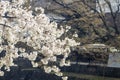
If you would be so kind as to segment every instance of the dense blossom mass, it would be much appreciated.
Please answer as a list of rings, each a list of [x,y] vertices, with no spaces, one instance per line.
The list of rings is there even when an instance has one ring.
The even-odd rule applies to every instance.
[[[2,0],[4,1],[0,1],[0,54],[2,54],[4,50],[5,54],[2,56],[0,56],[0,71],[0,76],[3,76],[4,75],[4,71],[5,70],[8,71],[10,71],[10,67],[12,66],[16,66],[18,65],[14,63],[14,59],[20,58],[19,57],[28,59],[31,63],[33,67],[40,67],[44,69],[46,73],[50,73],[53,72],[57,75],[59,76],[63,76],[61,72],[60,72],[59,66],[68,66],[70,65],[70,62],[66,62],[66,58],[67,58],[70,52],[70,46],[75,46],[80,44],[78,43],[76,43],[75,40],[67,38],[67,37],[63,40],[59,39],[62,34],[70,29],[70,26],[67,26],[67,30],[62,27],[62,25],[58,30],[57,23],[55,22],[50,22],[50,20],[44,13],[44,9],[40,7],[36,7],[34,11],[41,11],[41,13],[39,14],[34,15],[33,12],[33,10],[28,9],[22,6],[25,2],[25,0],[13,0],[13,2],[6,1]],[[41,56],[39,60],[40,61],[35,61],[37,57],[38,57]],[[61,54],[63,57],[64,58],[59,58],[56,56],[60,56]],[[66,80],[68,78],[66,77],[62,77],[62,79]],[[49,63],[57,63],[55,64],[51,64]],[[3,68],[4,66],[4,69],[3,71],[2,69]]]

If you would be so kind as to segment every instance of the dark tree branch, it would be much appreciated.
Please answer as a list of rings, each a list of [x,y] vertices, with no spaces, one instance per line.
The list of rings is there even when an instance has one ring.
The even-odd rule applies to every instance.
[[[99,2],[99,0],[97,0],[98,5],[100,8],[100,12],[97,10],[95,10],[97,9],[92,7],[88,4],[87,4],[85,0],[82,0],[83,3],[96,13],[98,14],[103,23],[105,27],[109,34],[109,31],[110,33],[109,28],[106,22],[105,15],[104,17],[103,12],[101,6]]]
[[[11,26],[1,23],[0,22],[0,26],[1,24],[2,26],[11,28]]]
[[[116,15],[114,15],[114,14],[111,3],[107,0],[105,0],[105,1],[109,7],[111,15],[113,19],[114,28],[117,35],[120,34],[118,27],[118,25],[116,23]]]
[[[6,12],[4,16],[1,17],[6,18],[15,18],[17,17],[8,16],[9,12]]]
[[[58,2],[57,0],[53,0],[54,2],[58,4],[64,8],[68,9],[75,13],[80,15],[79,12],[78,12],[67,5],[63,3]]]

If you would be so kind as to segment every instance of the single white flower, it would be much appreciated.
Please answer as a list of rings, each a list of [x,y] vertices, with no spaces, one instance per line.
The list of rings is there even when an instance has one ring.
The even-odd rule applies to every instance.
[[[36,63],[32,61],[31,63],[33,67],[38,67],[38,63]]]
[[[44,69],[46,73],[49,73],[53,70],[51,69],[53,68],[44,66]]]
[[[0,71],[0,76],[4,76],[4,72],[2,71]]]
[[[68,80],[68,77],[66,76],[61,78],[63,79],[61,80]]]

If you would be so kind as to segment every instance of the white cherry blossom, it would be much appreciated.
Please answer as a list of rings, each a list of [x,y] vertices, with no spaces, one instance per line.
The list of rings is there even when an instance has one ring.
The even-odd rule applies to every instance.
[[[59,67],[54,65],[53,67],[49,66],[50,61],[51,62],[55,62],[60,64],[58,65],[61,66],[66,66],[70,65],[69,62],[66,61],[66,59],[69,55],[70,51],[70,47],[73,46],[79,45],[81,43],[77,43],[75,40],[67,38],[66,38],[63,40],[59,39],[63,33],[69,30],[70,28],[70,26],[66,26],[66,29],[64,29],[61,25],[59,30],[57,27],[57,23],[55,22],[50,22],[50,20],[44,13],[44,9],[40,7],[35,8],[35,11],[41,10],[41,13],[35,15],[31,14],[34,12],[32,10],[28,10],[21,5],[25,3],[25,0],[13,0],[12,4],[11,2],[10,4],[9,0],[3,1],[5,0],[1,0],[0,3],[0,45],[0,52],[4,50],[6,51],[5,56],[0,58],[0,77],[4,75],[4,73],[1,69],[4,65],[6,71],[10,71],[10,67],[12,66],[16,66],[18,65],[14,63],[14,59],[16,59],[20,57],[28,59],[34,67],[41,67],[39,63],[42,63],[42,67],[43,66],[46,73],[51,73],[52,70],[56,75],[60,76],[64,76],[63,75],[60,71]],[[42,55],[43,57],[40,61],[36,62],[35,61],[38,56],[39,56]],[[60,59],[61,61],[59,62],[57,56],[59,55],[63,55],[64,57]],[[62,78],[65,80],[68,78]]]

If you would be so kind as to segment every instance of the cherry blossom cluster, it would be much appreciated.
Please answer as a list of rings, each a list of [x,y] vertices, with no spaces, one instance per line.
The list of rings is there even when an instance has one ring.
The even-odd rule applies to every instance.
[[[7,71],[10,71],[10,67],[12,66],[16,66],[18,65],[14,63],[14,59],[16,59],[20,57],[28,59],[31,63],[33,67],[40,67],[44,69],[46,73],[54,73],[59,76],[63,76],[59,68],[59,66],[69,66],[70,64],[70,62],[66,61],[66,60],[69,55],[70,51],[70,47],[75,46],[80,44],[75,41],[75,40],[67,38],[67,37],[63,40],[60,39],[60,37],[66,30],[61,25],[59,29],[58,26],[56,22],[50,22],[50,20],[44,13],[44,9],[40,7],[36,7],[34,11],[40,11],[42,12],[36,15],[33,15],[33,11],[25,8],[22,6],[25,2],[25,0],[13,0],[13,2],[12,3],[6,0],[7,1],[2,0],[4,1],[0,1],[0,54],[2,54],[2,51],[5,51],[5,55],[1,57],[0,56],[0,76],[2,76],[4,75],[4,71],[1,70],[1,69],[4,65],[4,69]],[[40,55],[44,56],[37,62],[35,61],[38,56],[42,56]],[[70,28],[70,26],[67,26],[67,32]],[[66,77],[61,77],[65,80],[68,78]],[[58,56],[63,56],[62,58],[58,58]],[[56,63],[52,65],[49,64],[52,63]]]

